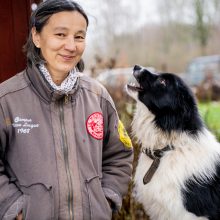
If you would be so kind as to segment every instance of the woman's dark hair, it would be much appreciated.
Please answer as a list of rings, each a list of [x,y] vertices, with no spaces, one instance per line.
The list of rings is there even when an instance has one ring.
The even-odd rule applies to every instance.
[[[87,23],[87,28],[89,24],[89,22],[88,18],[85,12],[81,6],[75,2],[71,0],[46,0],[38,5],[38,8],[34,11],[32,13],[30,18],[29,31],[29,35],[26,43],[23,48],[24,52],[26,52],[28,66],[30,66],[45,62],[41,55],[40,49],[35,46],[32,39],[32,35],[31,31],[33,27],[35,27],[37,32],[40,33],[45,25],[47,24],[48,20],[53,14],[64,11],[76,11],[80,13],[85,19]],[[82,72],[84,69],[84,63],[82,59],[81,59],[76,66],[77,69]]]

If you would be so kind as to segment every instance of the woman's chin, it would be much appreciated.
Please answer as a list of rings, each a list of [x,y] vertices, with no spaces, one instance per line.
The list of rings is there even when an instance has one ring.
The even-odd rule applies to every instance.
[[[75,68],[75,65],[63,65],[59,68],[60,70],[60,72],[68,73]]]

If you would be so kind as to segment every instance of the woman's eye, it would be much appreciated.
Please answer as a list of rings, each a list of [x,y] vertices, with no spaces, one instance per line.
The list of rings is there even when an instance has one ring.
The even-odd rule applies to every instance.
[[[86,38],[83,36],[76,36],[75,39],[79,39],[82,40]]]
[[[61,33],[57,33],[56,35],[60,37],[65,37],[65,34]]]

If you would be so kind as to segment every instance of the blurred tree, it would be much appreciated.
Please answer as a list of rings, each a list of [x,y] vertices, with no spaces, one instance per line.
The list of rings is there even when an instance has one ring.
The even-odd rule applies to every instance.
[[[220,1],[218,0],[194,0],[192,6],[192,11],[195,15],[194,19],[195,31],[195,35],[199,43],[201,51],[201,54],[204,55],[207,53],[207,47],[211,34],[212,30],[218,26],[219,26],[219,18]]]
[[[169,37],[169,34],[173,34],[169,30],[173,25],[171,24],[175,24],[175,30],[181,30],[181,26],[183,26],[183,23],[190,25],[193,25],[195,35],[194,35],[199,43],[201,50],[201,54],[206,54],[206,49],[212,29],[213,29],[213,25],[219,25],[219,17],[220,1],[218,0],[177,0],[169,1],[171,0],[158,0],[158,9],[160,13],[161,19],[161,23],[164,24],[164,27],[168,28],[168,33],[164,32],[165,34],[164,39],[166,47],[169,48],[171,41],[172,43],[172,38]]]
[[[106,51],[105,55],[109,57],[111,59],[119,56],[119,51],[120,53],[119,46],[120,46],[117,41],[119,36],[123,33],[131,33],[135,28],[136,23],[139,17],[138,16],[139,2],[142,0],[137,0],[134,5],[134,3],[130,1],[122,0],[110,0],[106,1],[101,1],[100,6],[100,17],[102,18],[97,24],[102,33],[101,35],[103,38],[106,45],[103,47],[103,45],[99,48],[102,52],[102,53]],[[103,48],[107,48],[106,49],[106,50],[103,51]]]
[[[94,54],[102,58],[104,64],[112,59],[116,60],[115,67],[131,66],[137,64],[154,67],[158,70],[166,69],[171,72],[183,72],[188,62],[194,57],[202,55],[202,51],[208,54],[218,54],[220,50],[219,38],[220,34],[220,0],[154,0],[160,18],[152,23],[149,23],[150,18],[155,15],[147,12],[151,1],[147,0],[138,0],[134,2],[131,0],[111,0],[105,1],[99,0],[95,0],[93,8],[99,7],[97,11],[96,22],[96,26],[93,30],[92,34],[96,36],[90,43],[93,55],[85,62],[91,66],[91,59],[93,62],[93,66],[99,67],[96,62]],[[146,23],[142,22],[142,27],[139,21],[144,18],[140,18],[140,11],[142,11]],[[150,2],[144,7],[140,7],[143,1]],[[198,1],[204,3],[204,5],[195,2]]]
[[[206,47],[208,43],[208,39],[210,34],[210,23],[206,17],[206,4],[205,0],[195,0],[194,3],[194,8],[196,17],[195,26],[196,35],[199,41],[199,43],[201,48],[201,52],[204,56],[206,53]]]

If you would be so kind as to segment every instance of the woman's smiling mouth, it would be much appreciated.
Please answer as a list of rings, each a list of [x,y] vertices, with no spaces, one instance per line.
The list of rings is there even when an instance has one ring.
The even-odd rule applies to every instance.
[[[63,60],[68,61],[72,61],[73,60],[75,56],[71,55],[60,55]]]

